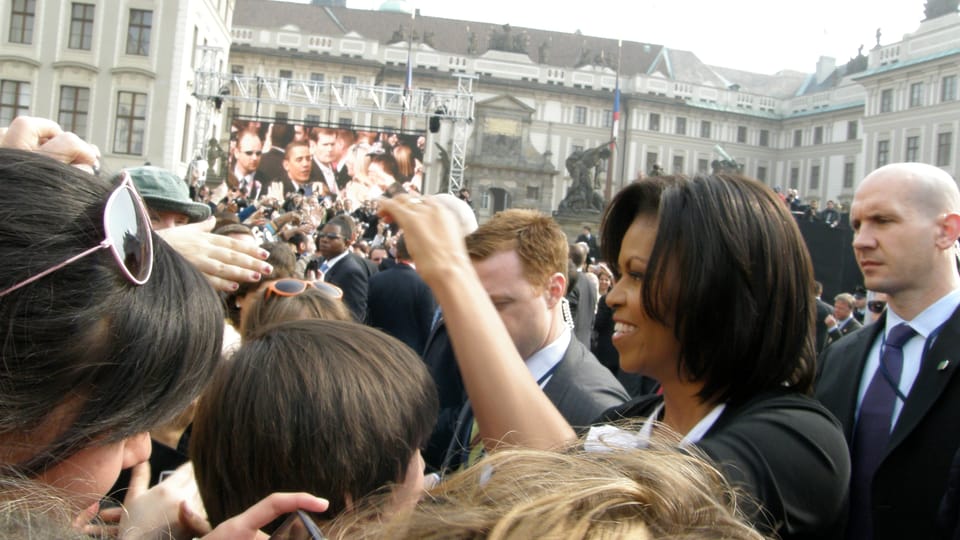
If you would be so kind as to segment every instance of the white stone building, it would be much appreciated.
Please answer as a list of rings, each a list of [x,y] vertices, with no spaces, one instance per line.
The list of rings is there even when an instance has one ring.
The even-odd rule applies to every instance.
[[[0,124],[6,125],[15,116],[23,114],[52,118],[100,148],[105,169],[113,170],[149,162],[184,174],[188,162],[194,158],[198,146],[194,129],[196,101],[191,97],[197,44],[228,48],[235,0],[89,0],[75,1],[7,0],[0,9]]]

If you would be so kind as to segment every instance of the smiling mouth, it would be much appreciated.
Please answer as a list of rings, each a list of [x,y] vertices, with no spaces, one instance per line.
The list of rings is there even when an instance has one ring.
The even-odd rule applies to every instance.
[[[627,323],[619,322],[615,322],[614,329],[614,337],[624,336],[632,333],[636,331],[637,327],[633,325]]]

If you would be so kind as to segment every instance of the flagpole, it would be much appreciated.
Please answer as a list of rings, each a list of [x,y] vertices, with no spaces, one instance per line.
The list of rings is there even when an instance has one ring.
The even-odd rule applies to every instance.
[[[618,40],[618,61],[617,65],[614,98],[614,106],[612,114],[612,123],[610,147],[610,155],[608,159],[607,170],[607,177],[604,192],[604,200],[609,202],[612,197],[613,172],[616,164],[615,160],[616,146],[619,130],[620,106],[620,78],[622,51],[622,40]]]
[[[416,15],[416,10],[411,14],[411,26],[408,38],[407,70],[403,93],[400,128],[403,132],[406,128],[406,113],[408,100],[412,99],[412,47],[414,31],[414,26]]]

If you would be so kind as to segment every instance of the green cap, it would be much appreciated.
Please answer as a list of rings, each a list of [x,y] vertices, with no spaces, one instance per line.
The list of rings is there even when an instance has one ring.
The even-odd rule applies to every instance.
[[[175,175],[171,172],[161,168],[152,166],[143,166],[126,169],[138,191],[148,208],[157,211],[173,212],[186,215],[191,223],[203,221],[211,216],[211,208],[206,204],[194,202],[190,199],[188,186],[185,181]]]

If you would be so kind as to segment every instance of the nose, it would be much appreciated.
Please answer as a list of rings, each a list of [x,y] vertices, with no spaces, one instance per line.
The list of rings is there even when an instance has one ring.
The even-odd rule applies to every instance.
[[[618,306],[623,304],[623,293],[620,286],[624,281],[622,279],[611,284],[606,295],[606,303],[610,308],[614,309]]]
[[[853,243],[853,247],[856,249],[863,249],[870,248],[875,246],[875,238],[870,231],[870,230],[866,225],[862,225],[859,229],[854,232]]]

